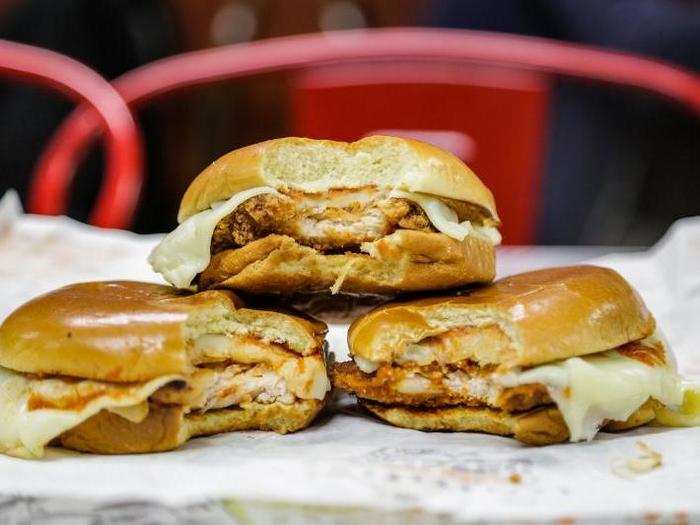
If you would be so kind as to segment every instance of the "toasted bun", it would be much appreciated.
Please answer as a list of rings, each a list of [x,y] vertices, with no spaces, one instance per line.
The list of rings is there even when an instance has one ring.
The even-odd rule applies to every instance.
[[[306,355],[316,352],[322,347],[326,326],[322,323],[278,312],[248,309],[234,293],[226,291],[211,291],[194,294],[182,292],[168,286],[140,282],[118,281],[74,284],[35,298],[14,311],[0,327],[0,366],[27,373],[69,376],[113,382],[139,382],[170,374],[187,375],[190,367],[187,352],[187,342],[205,333],[249,333],[265,340],[284,342],[290,350]]]
[[[184,414],[183,407],[151,405],[148,416],[139,423],[134,423],[105,409],[78,426],[62,434],[56,441],[63,447],[79,451],[104,454],[148,453],[175,449],[192,437],[242,430],[269,430],[284,434],[307,427],[325,403],[319,400],[301,400],[289,405],[278,403],[267,404],[245,403],[239,407],[216,410],[203,413]]]
[[[467,237],[461,243],[442,234],[401,230],[376,242],[377,252],[375,257],[360,253],[326,254],[298,243],[293,238],[279,235],[270,235],[239,248],[222,251],[213,256],[209,265],[200,276],[199,288],[228,288],[254,293],[268,293],[271,289],[282,294],[326,291],[385,295],[411,291],[446,289],[472,283],[489,282],[495,277],[495,251],[491,244],[477,237]]]
[[[469,293],[458,295],[387,304],[372,311],[353,323],[348,334],[350,353],[375,362],[391,362],[395,352],[405,344],[419,341],[455,328],[470,327],[464,334],[461,352],[468,345],[471,359],[481,364],[498,364],[504,368],[536,365],[556,360],[608,350],[648,336],[654,332],[655,321],[639,296],[621,276],[612,270],[593,266],[574,266],[549,269],[515,275]]]
[[[360,400],[360,404],[376,416],[395,426],[426,431],[474,431],[505,436],[512,436],[524,443],[535,445],[545,445],[563,442],[569,440],[569,431],[559,411],[552,406],[516,414],[493,409],[459,406],[436,408],[417,408],[386,405]],[[604,430],[618,431],[637,427],[646,424],[655,418],[653,401],[647,401],[624,422],[612,422],[605,426]]]
[[[253,187],[268,186],[279,189],[292,189],[313,193],[335,188],[355,188],[370,185],[391,189],[419,192],[470,203],[482,208],[486,216],[497,224],[498,218],[492,194],[469,168],[455,156],[434,146],[414,140],[385,136],[373,136],[351,143],[290,137],[267,141],[233,151],[216,160],[193,181],[183,197],[178,216],[179,222],[209,207],[214,202],[228,199],[234,194]]]

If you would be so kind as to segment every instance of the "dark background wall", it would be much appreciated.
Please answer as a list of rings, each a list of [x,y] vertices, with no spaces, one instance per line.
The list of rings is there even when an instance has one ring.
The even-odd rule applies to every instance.
[[[595,45],[663,58],[695,71],[700,71],[700,3],[693,1],[667,0],[248,0],[17,0],[0,2],[0,36],[53,49],[83,61],[110,79],[157,58],[185,51],[276,36],[335,29],[412,25],[434,25],[527,34]],[[652,244],[677,217],[700,213],[700,127],[697,120],[668,103],[634,93],[563,81],[556,86],[544,162],[544,199],[539,218],[538,242],[566,244]],[[290,132],[285,76],[265,76],[193,90],[154,104],[137,115],[148,146],[148,184],[135,229],[142,232],[163,231],[172,228],[179,199],[190,180],[213,158],[236,147]],[[4,81],[0,87],[0,192],[14,186],[24,195],[35,160],[54,129],[71,109],[71,105],[52,94]],[[71,215],[85,221],[100,178],[102,157],[97,148],[84,164],[72,193]]]

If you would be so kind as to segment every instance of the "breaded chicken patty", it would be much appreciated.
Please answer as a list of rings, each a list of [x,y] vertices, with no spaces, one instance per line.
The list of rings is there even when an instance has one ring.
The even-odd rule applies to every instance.
[[[435,231],[425,214],[419,206],[405,199],[389,198],[373,189],[357,190],[333,190],[318,194],[303,194],[291,191],[286,194],[263,194],[249,199],[217,224],[212,240],[212,253],[233,247],[242,246],[271,234],[287,235],[302,244],[321,251],[346,250],[356,250],[364,242],[371,242],[390,234],[398,228],[425,231]]]

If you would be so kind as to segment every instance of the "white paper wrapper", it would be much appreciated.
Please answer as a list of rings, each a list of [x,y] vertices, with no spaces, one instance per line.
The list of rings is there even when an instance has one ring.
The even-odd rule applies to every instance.
[[[105,503],[135,499],[180,506],[214,497],[390,509],[414,509],[443,513],[459,520],[581,520],[661,517],[667,521],[700,517],[700,429],[645,428],[621,434],[601,434],[594,442],[533,448],[507,438],[465,433],[423,433],[384,425],[355,410],[347,398],[337,402],[309,430],[285,436],[262,432],[241,432],[193,440],[180,450],[158,454],[127,456],[92,456],[51,449],[45,461],[30,461],[0,456],[0,494],[51,497],[89,498]],[[159,238],[95,229],[64,218],[24,217],[10,196],[0,204],[0,317],[34,295],[74,281],[123,278],[160,281],[147,266],[146,255]],[[695,342],[700,340],[700,218],[679,221],[655,248],[645,253],[606,257],[596,262],[613,267],[634,283],[649,305],[675,349],[684,372],[700,373],[700,352]],[[663,455],[663,464],[647,473],[622,475],[616,466],[637,455],[635,443],[641,440]],[[331,324],[330,345],[340,360],[346,353],[344,323]],[[502,250],[507,269],[527,269],[523,249]],[[540,257],[538,267],[548,263]]]

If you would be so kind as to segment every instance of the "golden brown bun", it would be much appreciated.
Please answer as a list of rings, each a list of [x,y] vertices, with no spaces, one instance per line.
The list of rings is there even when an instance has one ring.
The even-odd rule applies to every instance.
[[[325,404],[325,400],[308,399],[306,400],[298,400],[289,406],[281,403],[264,404],[251,402],[242,404],[239,408],[231,408],[216,410],[199,414],[190,414],[187,418],[187,424],[190,437],[209,435],[224,432],[252,430],[258,430],[273,431],[281,434],[285,434],[297,431],[307,427],[313,420]]]
[[[401,292],[445,289],[473,283],[490,282],[495,277],[495,251],[491,243],[476,237],[467,237],[462,243],[442,234],[405,230],[401,230],[374,243],[377,248],[377,257],[357,253],[327,254],[299,244],[289,236],[271,235],[239,248],[222,251],[213,256],[211,262],[199,278],[199,288],[228,288],[254,293],[269,293],[270,289],[282,294],[327,291],[336,285],[335,292],[387,295]]]
[[[446,297],[439,297],[387,304],[372,311],[355,321],[349,330],[348,339],[351,354],[377,362],[391,362],[396,349],[406,342],[415,342],[459,327],[472,326],[467,332],[471,355],[465,357],[481,363],[499,364],[504,368],[535,365],[575,356],[600,352],[649,336],[654,332],[655,321],[639,296],[621,276],[612,270],[593,266],[574,266],[548,269],[511,276],[469,293]]]
[[[545,445],[563,442],[569,439],[568,429],[558,409],[551,406],[522,413],[510,413],[494,409],[459,406],[436,408],[416,408],[397,405],[384,405],[359,399],[360,404],[376,416],[395,426],[426,431],[474,431],[513,437],[522,442],[534,445]],[[654,417],[653,402],[649,401],[643,405],[624,422],[612,422],[605,426],[604,430],[618,431],[638,427],[651,421]]]
[[[209,207],[212,203],[230,198],[234,194],[253,187],[268,186],[280,189],[292,189],[313,193],[335,188],[353,188],[372,185],[384,188],[419,192],[475,204],[484,210],[484,214],[497,224],[498,218],[492,194],[469,168],[454,155],[429,144],[410,139],[385,136],[373,136],[351,143],[291,137],[270,140],[233,151],[216,160],[193,181],[183,197],[178,216],[178,223]]]
[[[215,410],[203,413],[185,414],[182,407],[151,405],[149,414],[141,423],[134,423],[106,410],[101,411],[78,426],[62,434],[57,440],[64,448],[93,453],[106,454],[148,453],[175,449],[193,437],[242,430],[269,430],[284,434],[306,428],[325,404],[319,400],[300,400],[289,406],[281,403],[261,404],[252,402],[243,404],[239,407]]]
[[[201,333],[220,333],[243,325],[253,333],[288,338],[287,344],[290,349],[304,355],[318,351],[322,344],[326,324],[282,313],[244,308],[239,298],[230,291],[211,291],[195,294],[178,291],[172,287],[148,283],[116,281],[74,284],[35,298],[15,310],[0,327],[0,366],[22,372],[49,375],[62,375],[113,382],[138,382],[173,374],[187,375],[190,366],[186,349],[187,339]]]
[[[187,440],[184,409],[178,406],[161,407],[151,404],[148,416],[138,424],[106,410],[102,410],[79,425],[61,434],[56,440],[62,447],[80,451],[104,454],[157,452],[174,449]]]

